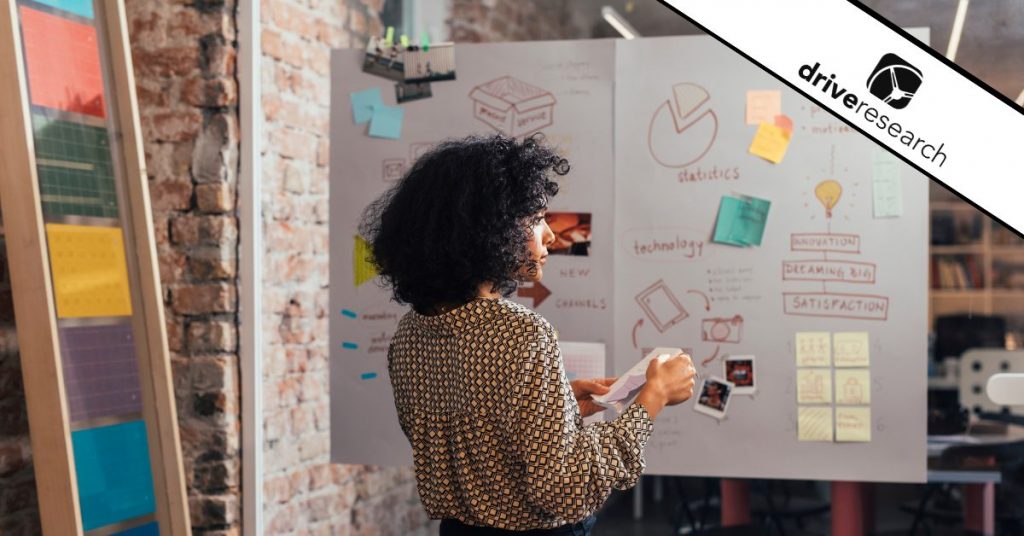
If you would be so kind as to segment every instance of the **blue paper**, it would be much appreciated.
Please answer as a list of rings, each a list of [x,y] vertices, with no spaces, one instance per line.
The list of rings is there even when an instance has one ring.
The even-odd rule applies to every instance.
[[[37,2],[69,12],[86,18],[93,19],[94,17],[93,4],[92,0],[36,0]]]
[[[404,112],[401,107],[395,107],[382,105],[374,109],[373,116],[370,124],[369,135],[375,137],[391,139],[399,139],[401,134]]]
[[[361,91],[350,94],[353,116],[355,124],[363,124],[371,121],[375,109],[384,105],[381,99],[381,91],[379,87],[377,87]]]
[[[81,430],[72,432],[72,442],[83,528],[87,531],[149,514],[155,513],[155,498],[145,423],[141,419],[125,423]]]

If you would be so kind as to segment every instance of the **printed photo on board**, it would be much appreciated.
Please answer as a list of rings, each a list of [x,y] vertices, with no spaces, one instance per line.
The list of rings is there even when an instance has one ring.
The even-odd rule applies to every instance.
[[[454,48],[454,42],[432,44],[428,47],[422,47],[412,46],[406,49],[404,61],[404,78],[406,82],[422,82],[456,80]]]
[[[550,254],[581,256],[588,256],[591,242],[591,213],[583,213],[549,212],[546,216],[547,223],[555,235],[555,242],[547,248]]]
[[[395,44],[385,45],[382,39],[378,37],[371,37],[367,45],[362,70],[366,73],[401,82],[405,77],[405,68],[401,48]]]
[[[426,98],[432,97],[432,90],[429,82],[411,83],[406,83],[400,82],[395,84],[396,100],[399,103]]]
[[[695,411],[705,414],[720,420],[725,417],[729,401],[734,391],[735,387],[733,383],[718,377],[713,376],[704,380],[700,389],[698,398],[694,407]]]
[[[733,383],[735,386],[733,393],[737,395],[753,395],[756,389],[755,360],[755,355],[736,355],[728,356],[724,361],[725,379]]]

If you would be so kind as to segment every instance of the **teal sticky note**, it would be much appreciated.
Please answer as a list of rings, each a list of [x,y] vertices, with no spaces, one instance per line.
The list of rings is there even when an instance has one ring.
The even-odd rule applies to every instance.
[[[738,198],[729,196],[723,196],[720,206],[713,238],[714,242],[743,247],[761,244],[770,206],[770,201],[751,197]]]
[[[355,124],[363,124],[371,121],[375,109],[383,105],[381,98],[381,91],[379,87],[352,93],[350,96],[352,108],[353,116]]]
[[[94,18],[93,4],[92,0],[36,0],[40,3],[66,11],[85,18],[92,19]]]
[[[83,528],[87,531],[146,515],[155,513],[155,498],[145,423],[141,419],[124,423],[80,430],[72,432],[72,443]]]
[[[404,112],[401,107],[396,107],[382,105],[374,109],[373,116],[370,123],[369,135],[375,137],[391,139],[399,139],[401,134]]]

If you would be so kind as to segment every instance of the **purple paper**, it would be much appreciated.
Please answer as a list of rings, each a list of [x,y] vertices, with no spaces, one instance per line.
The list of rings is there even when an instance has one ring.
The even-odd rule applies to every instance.
[[[113,416],[141,413],[142,409],[138,368],[131,326],[126,324],[103,326],[60,327],[60,336],[64,383],[71,422],[75,422]]]

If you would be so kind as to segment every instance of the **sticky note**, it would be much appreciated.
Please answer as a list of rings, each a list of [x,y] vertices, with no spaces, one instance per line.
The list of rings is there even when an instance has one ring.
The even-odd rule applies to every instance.
[[[834,359],[835,367],[866,367],[870,365],[869,352],[869,336],[868,332],[846,332],[842,333],[834,333],[833,337]]]
[[[777,90],[747,90],[746,125],[757,125],[763,123],[773,123],[775,116],[781,115],[781,93]]]
[[[836,404],[851,405],[866,405],[870,404],[870,391],[871,385],[869,369],[837,369],[835,373]]]
[[[384,105],[381,99],[381,91],[379,87],[376,87],[365,90],[351,93],[350,95],[353,117],[355,124],[363,124],[369,122],[373,118],[374,110]]]
[[[744,247],[761,244],[770,205],[770,201],[751,197],[740,198],[729,196],[723,196],[720,206],[713,238],[715,242]]]
[[[386,29],[386,35],[385,33],[384,43],[388,46],[393,45],[394,31],[394,27],[389,25]]]
[[[836,407],[835,414],[835,439],[839,442],[871,442],[871,411],[869,407]]]
[[[873,205],[873,214],[875,218],[883,218],[898,217],[902,215],[902,188],[899,163],[895,157],[888,153],[875,152],[872,161]]]
[[[94,25],[77,22],[65,16],[48,13],[22,5],[19,9],[29,91],[31,103],[40,106],[103,118],[107,117],[98,37]],[[79,2],[66,2],[64,6],[84,11],[84,5]]]
[[[832,382],[831,369],[807,368],[797,369],[797,401],[801,404],[832,403]]]
[[[72,431],[71,437],[83,528],[88,531],[155,512],[155,498],[145,423],[141,419],[124,423]]]
[[[377,274],[376,266],[372,263],[370,249],[368,243],[360,236],[356,235],[354,239],[353,262],[354,286],[358,287],[367,281],[372,280]]]
[[[774,116],[773,124],[781,128],[791,136],[793,131],[793,124],[792,120],[789,116],[782,114]]]
[[[391,139],[399,139],[401,134],[404,112],[401,107],[395,107],[382,105],[374,109],[369,131],[370,136]]]
[[[94,14],[92,0],[37,0],[38,3],[43,4],[69,12],[90,19],[94,18]]]
[[[797,367],[826,367],[831,365],[831,334],[828,332],[797,332],[795,338],[796,362]]]
[[[781,162],[787,150],[791,137],[790,133],[780,127],[770,123],[761,123],[749,148],[749,152],[754,155],[765,159],[775,164]]]
[[[833,432],[832,411],[832,407],[798,407],[798,441],[816,441],[829,442],[833,441]]]
[[[123,237],[119,228],[57,224],[46,224],[46,228],[57,313],[59,318],[104,317],[130,316],[132,312]]]
[[[409,40],[408,35],[404,34],[400,36],[400,43],[403,49],[404,48],[408,48],[409,46]]]

